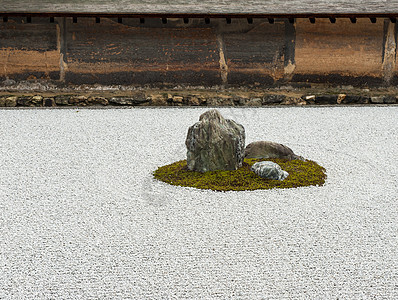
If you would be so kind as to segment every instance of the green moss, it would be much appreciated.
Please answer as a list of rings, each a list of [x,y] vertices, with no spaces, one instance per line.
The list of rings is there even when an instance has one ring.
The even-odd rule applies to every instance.
[[[306,161],[294,160],[290,161],[282,159],[266,159],[280,165],[282,169],[288,172],[289,176],[283,181],[264,179],[258,176],[250,170],[251,166],[256,162],[266,160],[264,159],[245,159],[242,167],[237,170],[231,171],[214,171],[203,173],[188,170],[186,160],[179,161],[159,168],[154,172],[154,177],[159,180],[177,186],[194,187],[200,189],[210,189],[216,191],[234,191],[263,189],[282,188],[292,188],[315,185],[320,186],[324,184],[326,179],[325,169],[313,161]]]

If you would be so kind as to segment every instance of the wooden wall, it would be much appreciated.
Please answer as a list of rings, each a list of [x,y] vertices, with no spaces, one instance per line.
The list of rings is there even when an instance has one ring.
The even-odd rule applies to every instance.
[[[60,54],[57,39],[58,33],[56,24],[49,24],[47,19],[37,19],[35,23],[26,24],[22,18],[13,19],[6,23],[0,23],[0,78],[10,78],[16,80],[23,80],[46,79],[59,80],[60,72]]]
[[[119,23],[118,19],[102,18],[98,24],[94,18],[78,18],[75,24],[71,18],[55,18],[55,23],[50,23],[48,18],[33,18],[31,23],[27,23],[25,18],[9,18],[7,22],[0,22],[0,79],[27,80],[43,79],[68,84],[112,84],[167,86],[185,85],[198,86],[228,85],[233,86],[269,86],[297,82],[366,85],[396,84],[398,71],[396,54],[397,26],[388,20],[379,19],[373,24],[367,19],[358,19],[355,24],[348,19],[338,19],[334,25],[327,19],[317,19],[315,24],[311,24],[308,19],[297,19],[293,25],[286,19],[277,19],[273,25],[266,19],[254,19],[252,25],[245,19],[232,19],[229,25],[225,19],[212,19],[209,25],[203,19],[191,19],[185,24],[182,19],[167,19],[167,24],[160,19],[146,18],[144,24],[138,19],[123,19],[123,23]]]
[[[298,19],[296,26],[296,68],[294,73],[293,80],[298,81],[323,82],[335,82],[348,84],[352,81],[359,80],[370,83],[381,83],[382,76],[384,23],[382,19],[373,24],[367,19],[357,19],[357,24],[352,24],[349,19],[338,19],[335,24],[330,23],[329,20],[319,19],[314,25],[304,19]]]
[[[186,84],[195,83],[199,85],[212,85],[220,83],[219,58],[215,32],[210,28],[191,27],[189,31],[183,27],[171,26],[162,26],[160,20],[146,20],[146,26],[137,24],[120,24],[114,20],[104,19],[97,25],[93,19],[79,19],[79,24],[74,24],[68,19],[65,25],[66,61],[67,69],[65,75],[65,81],[80,84],[84,83],[117,84]]]

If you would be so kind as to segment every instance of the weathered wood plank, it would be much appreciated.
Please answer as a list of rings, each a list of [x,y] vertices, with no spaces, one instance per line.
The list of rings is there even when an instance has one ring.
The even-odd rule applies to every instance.
[[[109,19],[103,19],[100,24],[94,24],[95,20],[89,18],[80,19],[78,23],[73,23],[69,19],[66,28],[67,62],[66,81],[77,83],[86,81],[109,84],[127,84],[164,83],[176,84],[180,83],[213,84],[220,84],[219,55],[215,33],[212,28],[182,28],[165,26],[156,28],[151,28],[146,24],[142,26],[128,26]]]
[[[55,24],[41,23],[37,22],[29,24],[22,23],[20,19],[11,19],[6,23],[0,23],[0,49],[9,48],[24,50],[47,51],[57,50],[57,41],[56,26]]]
[[[332,80],[344,82],[346,77],[360,77],[367,78],[366,80],[375,80],[379,83],[382,77],[383,30],[383,22],[380,21],[374,24],[366,20],[359,19],[356,24],[352,24],[349,20],[338,20],[335,25],[326,20],[318,20],[315,24],[311,24],[308,20],[298,20],[296,26],[295,70],[293,79],[302,81],[303,80],[311,82]]]
[[[58,49],[57,32],[57,24],[43,24],[39,22],[34,24],[22,24],[20,19],[11,19],[6,23],[0,23],[0,78],[9,78],[18,80],[35,79],[59,79],[59,62],[60,58]]]
[[[234,1],[226,0],[176,0],[172,1],[164,0],[85,0],[81,1],[77,0],[43,0],[39,1],[35,0],[28,1],[24,0],[2,0],[0,11],[7,12],[39,12],[80,13],[84,12],[99,13],[194,13],[202,14],[227,13],[279,14],[310,13],[398,13],[397,1],[377,0],[353,0],[349,1],[343,0],[294,0],[290,1],[284,0],[238,0]]]
[[[257,83],[266,84],[272,84],[282,78],[284,73],[284,52],[285,46],[284,31],[284,21],[278,21],[273,24],[269,24],[268,21],[256,21],[247,30],[243,30],[247,24],[246,20],[243,20],[234,26],[241,30],[223,33],[225,44],[225,55],[228,67],[228,83],[233,84],[240,84],[244,83],[253,84]],[[230,25],[223,25],[220,30],[228,30]]]

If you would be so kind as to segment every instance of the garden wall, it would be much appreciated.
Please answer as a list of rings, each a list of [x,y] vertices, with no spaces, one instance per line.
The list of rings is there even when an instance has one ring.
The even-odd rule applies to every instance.
[[[195,86],[259,86],[263,87],[297,83],[325,83],[334,85],[349,84],[356,86],[370,86],[393,85],[397,83],[396,44],[397,26],[389,20],[377,19],[375,24],[366,18],[358,18],[354,24],[349,19],[338,18],[334,24],[327,19],[317,18],[313,25],[308,19],[297,19],[292,23],[287,19],[277,19],[271,24],[268,19],[210,19],[192,18],[188,19],[132,18],[54,18],[53,23],[47,18],[31,18],[27,24],[27,18],[11,17],[5,22],[0,22],[0,81],[42,80],[65,84],[138,85],[149,85],[157,87],[186,85]]]

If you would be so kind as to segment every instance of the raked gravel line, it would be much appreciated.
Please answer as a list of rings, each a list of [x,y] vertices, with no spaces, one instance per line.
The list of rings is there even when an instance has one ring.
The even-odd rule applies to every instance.
[[[222,108],[220,113],[246,126],[247,143],[264,139],[286,144],[298,154],[318,162],[328,169],[326,186],[281,190],[224,193],[174,187],[152,180],[151,172],[161,165],[185,158],[185,139],[188,127],[194,123],[205,109],[197,109],[19,110],[0,110],[0,299],[300,299],[398,299],[398,179],[397,175],[398,111],[396,107],[243,108]]]

